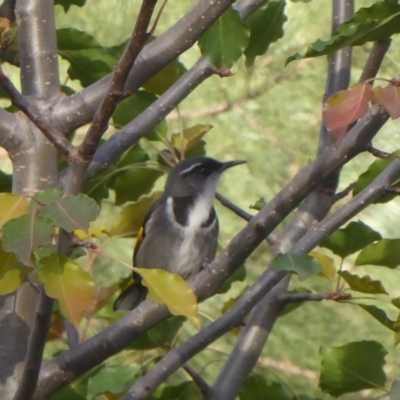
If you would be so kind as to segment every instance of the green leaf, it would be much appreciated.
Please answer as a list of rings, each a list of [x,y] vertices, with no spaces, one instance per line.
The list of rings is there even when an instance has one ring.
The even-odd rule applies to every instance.
[[[340,25],[337,30],[337,34],[330,39],[325,41],[319,39],[310,46],[304,55],[297,54],[288,58],[286,64],[296,59],[315,57],[325,55],[331,56],[337,51],[348,46],[359,46],[368,42],[391,37],[394,33],[400,33],[400,5],[393,2],[388,2],[378,1],[369,8],[361,8],[356,12],[350,20]]]
[[[18,261],[14,253],[5,253],[0,246],[0,295],[3,295],[14,292],[16,290],[21,286],[24,280],[25,275],[32,271],[32,269],[25,266]]]
[[[124,126],[131,122],[135,118],[154,103],[158,98],[157,96],[144,90],[140,90],[130,97],[119,103],[115,112],[113,115],[113,123],[119,128]],[[164,119],[151,130],[146,136],[147,139],[157,141],[165,139],[168,129],[167,121]]]
[[[171,142],[174,147],[178,150],[180,154],[184,154],[188,159],[188,151],[198,144],[201,140],[214,126],[207,124],[198,124],[188,128],[184,129],[181,133],[174,133],[171,137]]]
[[[395,331],[395,321],[393,321],[389,318],[388,317],[385,311],[373,305],[369,305],[357,303],[352,303],[363,309],[367,312],[384,326],[389,329],[393,331]]]
[[[280,254],[279,254],[273,259],[270,265],[270,269],[277,271],[285,271],[292,272],[296,273],[301,281],[306,279],[312,275],[316,275],[320,272],[321,268],[320,264],[314,257],[307,255]]]
[[[92,310],[96,303],[96,285],[91,275],[82,269],[79,264],[64,256],[59,254],[53,254],[40,260],[41,265],[38,271],[39,278],[44,284],[45,290],[47,295],[58,300],[60,304],[60,309],[70,322],[77,327],[84,312],[88,312]]]
[[[233,10],[232,8],[228,8],[221,16],[202,36],[198,42],[202,55],[211,61],[218,69],[230,69],[236,61],[241,57],[249,42],[249,29],[242,21],[237,11]]]
[[[357,195],[376,179],[394,160],[400,156],[400,151],[396,151],[388,157],[384,159],[377,159],[368,167],[367,171],[360,175],[355,184],[353,190],[353,196]],[[396,197],[396,195],[389,194],[383,196],[377,200],[374,201],[374,203],[385,203],[390,201]],[[398,179],[394,184],[398,183],[399,181]]]
[[[88,86],[113,71],[115,65],[127,44],[125,43],[112,47],[103,47],[90,35],[85,32],[72,28],[65,28],[57,30],[58,53],[61,57],[69,62],[70,66],[67,71],[69,76],[72,80],[78,79],[84,87]]]
[[[85,5],[86,1],[87,0],[55,0],[54,4],[62,6],[64,10],[64,12],[68,12],[70,7],[73,5],[75,5],[81,7]]]
[[[279,400],[293,400],[293,393],[285,386],[269,378],[264,375],[258,374],[254,374],[247,378],[242,388],[239,393],[239,399],[242,400],[268,399]]]
[[[167,90],[180,78],[184,75],[187,70],[186,67],[178,60],[176,59],[169,64],[144,84],[143,87],[146,90],[157,95],[162,95]]]
[[[12,176],[8,174],[7,174],[0,170],[0,193],[9,192],[11,192],[12,188]]]
[[[396,308],[400,309],[400,297],[399,297],[392,299],[391,302]]]
[[[95,220],[100,213],[100,209],[95,200],[83,194],[80,194],[76,196],[68,196],[62,197],[51,203],[41,208],[39,214],[40,216],[49,218],[54,221],[55,225],[63,228],[68,232],[72,232],[76,229],[88,230],[90,222]]]
[[[89,375],[87,385],[87,400],[91,400],[98,395],[106,393],[110,393],[117,394],[125,392],[132,384],[133,379],[141,373],[140,365],[134,364],[132,365],[102,365]]]
[[[382,236],[367,225],[360,221],[356,222],[351,222],[345,227],[335,232],[321,243],[320,246],[330,249],[335,254],[342,258],[344,258],[364,248],[368,245],[382,238],[380,237]]]
[[[60,190],[56,189],[46,189],[46,190],[36,193],[33,197],[30,203],[30,209],[31,211],[39,209],[44,206],[51,203],[55,202],[57,200],[62,197],[62,193]]]
[[[254,209],[258,211],[260,211],[267,203],[264,198],[265,197],[261,197],[261,198],[257,200],[254,204],[249,206],[250,209]]]
[[[164,346],[171,343],[182,326],[186,318],[180,317],[175,317],[166,321],[142,334],[129,345],[129,349],[140,350],[148,350],[153,349]]]
[[[31,255],[38,247],[50,245],[52,241],[53,229],[54,231],[52,220],[37,216],[33,213],[31,213],[14,219],[9,221],[4,225],[2,230],[3,232],[3,249],[8,252],[13,252],[16,256],[24,265],[33,266],[31,259]]]
[[[245,51],[246,59],[246,66],[249,67],[253,65],[256,57],[266,53],[271,43],[273,43],[284,36],[283,26],[287,19],[286,15],[284,13],[286,2],[285,0],[280,0],[278,1],[270,1],[265,6],[260,8],[246,19],[245,23],[250,29],[250,41]]]
[[[157,400],[201,400],[204,398],[196,384],[192,381],[187,381],[178,385],[170,386],[166,386],[163,390],[159,396],[157,396]]]
[[[359,342],[353,342],[339,347],[321,348],[320,352],[321,356],[321,372],[319,385],[323,392],[328,393],[333,396],[339,396],[343,394],[378,387],[384,387],[386,380],[386,376],[383,369],[387,352],[381,343],[374,341],[361,341]]]
[[[375,294],[388,294],[383,285],[381,281],[377,280],[373,280],[368,274],[362,277],[354,275],[347,271],[341,271],[337,273],[343,278],[348,284],[352,290],[357,291],[362,293]]]
[[[371,244],[363,249],[358,256],[355,262],[355,265],[375,265],[384,266],[390,268],[396,268],[400,263],[400,239],[383,239],[379,241]]]
[[[144,196],[141,197],[138,202],[124,206],[124,207],[118,217],[115,221],[110,233],[111,236],[128,236],[137,235],[143,223],[145,216],[151,205],[161,197],[162,192],[154,192],[150,197]]]
[[[321,265],[321,270],[319,274],[319,276],[323,277],[327,279],[331,282],[333,283],[335,282],[336,274],[336,269],[334,261],[331,257],[329,257],[322,253],[318,252],[311,252],[310,255],[318,260]]]

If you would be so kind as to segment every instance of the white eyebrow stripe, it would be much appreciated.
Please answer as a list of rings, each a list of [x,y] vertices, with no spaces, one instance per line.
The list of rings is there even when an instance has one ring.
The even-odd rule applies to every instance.
[[[194,164],[182,171],[181,171],[179,175],[182,175],[187,173],[191,171],[195,168],[203,164],[201,163],[198,163]]]

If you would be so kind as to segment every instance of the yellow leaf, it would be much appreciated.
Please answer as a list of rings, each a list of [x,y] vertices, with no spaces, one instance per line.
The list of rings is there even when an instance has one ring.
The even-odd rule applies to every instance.
[[[322,267],[320,272],[319,272],[318,276],[326,278],[332,282],[336,281],[335,280],[336,274],[336,269],[335,264],[333,259],[329,257],[322,253],[316,252],[311,252],[310,255],[318,260]]]
[[[28,201],[24,197],[9,193],[0,193],[0,208],[1,212],[0,217],[0,228],[6,223],[10,220],[18,217],[28,213],[29,211],[29,205]]]
[[[158,191],[153,193],[150,197],[146,196],[142,196],[137,202],[128,205],[123,208],[120,214],[114,223],[109,235],[113,236],[127,236],[136,235],[139,231],[143,223],[146,214],[149,209],[153,203],[161,197],[162,192]]]
[[[45,290],[47,295],[58,300],[60,304],[60,309],[70,322],[78,326],[84,312],[90,312],[96,304],[96,285],[91,275],[85,271],[76,263],[70,259],[60,254],[53,254],[40,260],[41,266],[38,271],[39,278],[44,284]]]
[[[0,295],[3,295],[11,293],[16,290],[22,285],[25,275],[32,271],[32,269],[27,267],[23,264],[19,262],[14,253],[8,253],[3,251],[1,244],[0,245]]]
[[[173,146],[177,148],[180,152],[184,154],[200,141],[202,138],[213,126],[208,124],[199,124],[192,127],[183,130],[182,134],[176,133],[171,136],[171,142]]]
[[[196,297],[192,289],[180,275],[170,273],[160,269],[134,268],[133,269],[142,276],[144,285],[148,288],[149,292],[148,297],[152,300],[160,304],[167,306],[172,315],[181,315],[187,317],[196,327],[200,329],[200,322],[198,312],[198,306]]]
[[[103,227],[99,227],[97,228],[89,228],[88,232],[84,232],[83,230],[79,229],[75,230],[74,232],[77,237],[81,240],[87,240],[93,238],[97,238],[101,236],[103,234],[107,234],[107,230]]]

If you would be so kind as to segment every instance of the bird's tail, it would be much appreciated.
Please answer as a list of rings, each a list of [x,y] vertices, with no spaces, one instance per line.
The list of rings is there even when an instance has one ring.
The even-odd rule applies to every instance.
[[[137,279],[125,289],[124,289],[116,300],[113,306],[113,311],[122,310],[131,310],[137,307],[147,296],[148,290],[141,282],[141,280]]]

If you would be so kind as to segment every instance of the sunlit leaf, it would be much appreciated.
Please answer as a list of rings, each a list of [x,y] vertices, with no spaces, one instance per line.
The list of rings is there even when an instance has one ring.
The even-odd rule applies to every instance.
[[[171,141],[172,145],[182,153],[185,154],[198,143],[205,135],[208,131],[214,127],[208,124],[199,124],[192,127],[183,130],[182,133],[176,133],[171,136]]]
[[[283,26],[287,19],[286,15],[284,13],[286,1],[282,0],[278,1],[270,1],[265,6],[260,8],[252,14],[246,19],[245,23],[250,29],[250,41],[245,51],[247,68],[248,67],[252,66],[256,57],[266,53],[271,43],[274,43],[284,36]]]
[[[277,271],[285,271],[292,272],[296,273],[301,281],[306,279],[312,275],[318,275],[321,270],[321,265],[315,258],[308,255],[279,254],[273,259],[270,265],[270,269]]]
[[[320,246],[330,249],[335,254],[342,258],[346,257],[361,250],[370,244],[381,239],[381,235],[365,224],[361,221],[352,221],[344,228],[342,228],[335,232],[323,241]]]
[[[267,203],[264,198],[265,197],[261,197],[261,198],[257,200],[254,204],[249,206],[250,209],[254,209],[258,211],[260,211]]]
[[[79,239],[84,240],[88,240],[94,238],[98,238],[108,233],[104,227],[98,227],[96,228],[89,228],[86,232],[80,229],[75,230],[74,233]]]
[[[376,265],[383,266],[391,268],[396,268],[400,263],[400,239],[382,239],[375,243],[370,244],[361,251],[357,258],[355,262],[356,265]]]
[[[339,347],[321,348],[320,352],[321,356],[321,364],[320,387],[324,393],[328,393],[333,396],[339,396],[346,393],[350,393],[362,390],[384,386],[386,381],[386,376],[383,369],[387,352],[381,343],[374,341],[361,341],[349,343]]]
[[[158,191],[153,193],[150,197],[144,196],[141,197],[138,202],[124,206],[121,212],[115,221],[110,233],[111,236],[127,236],[136,235],[141,227],[144,221],[145,216],[151,205],[161,197],[162,193]]]
[[[218,69],[230,69],[236,61],[241,57],[249,42],[250,30],[242,21],[237,11],[230,7],[219,18],[201,37],[198,42],[202,55],[211,61]]]
[[[97,292],[96,297],[96,303],[94,307],[89,313],[89,315],[94,315],[100,310],[105,307],[105,306],[112,297],[119,289],[119,285],[117,284],[113,284],[113,285],[105,287],[100,288]]]
[[[44,283],[45,290],[47,295],[58,300],[60,304],[60,309],[70,322],[77,326],[81,319],[84,312],[88,312],[92,310],[96,303],[96,286],[94,281],[90,274],[86,272],[76,263],[67,257],[57,254],[53,254],[39,261],[41,265],[38,272],[40,280]]]
[[[370,84],[357,84],[348,88],[348,89],[339,91],[329,98],[327,100],[324,105],[323,112],[323,117],[328,131],[333,131],[339,128],[345,128],[350,124],[356,121],[367,113],[369,108],[369,102],[372,97],[372,89]]]
[[[80,194],[76,196],[66,196],[58,199],[52,203],[48,204],[40,209],[39,215],[53,220],[55,225],[64,228],[67,232],[71,232],[76,229],[80,229],[84,231],[88,230],[90,222],[95,220],[99,214],[100,209],[95,200],[83,194]]]
[[[25,265],[18,261],[14,253],[8,253],[4,252],[0,245],[0,295],[4,295],[12,292],[19,288],[22,284],[24,280],[26,274],[32,271],[31,268],[26,267]]]
[[[25,214],[29,212],[29,205],[28,201],[24,197],[9,193],[0,193],[0,208],[1,212],[0,217],[0,228],[11,219],[16,218]]]
[[[160,304],[166,305],[171,313],[174,315],[181,315],[187,317],[196,327],[200,328],[200,322],[198,312],[197,300],[192,289],[184,280],[180,275],[169,273],[160,269],[132,268],[142,276],[144,285],[149,289],[148,297],[154,301]]]
[[[322,253],[318,252],[311,252],[310,255],[311,256],[318,260],[321,266],[321,270],[318,275],[327,278],[329,281],[334,282],[336,277],[336,269],[334,261],[331,257],[329,257]]]
[[[392,119],[396,119],[400,117],[400,87],[393,85],[389,84],[387,87],[383,88],[379,86],[374,88],[373,92],[372,103],[374,104],[381,105],[387,110],[390,115]]]
[[[24,215],[9,221],[3,226],[3,235],[2,239],[3,243],[3,249],[8,252],[14,252],[19,261],[28,266],[33,266],[31,259],[31,253],[41,246],[47,246],[52,243],[53,227],[53,223],[50,219],[38,216],[34,213]]]

